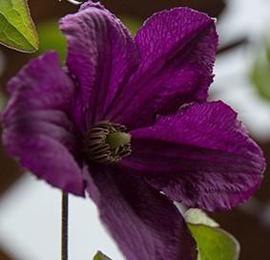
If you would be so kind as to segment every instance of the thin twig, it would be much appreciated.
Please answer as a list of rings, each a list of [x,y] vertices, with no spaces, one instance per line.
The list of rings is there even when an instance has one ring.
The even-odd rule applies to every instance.
[[[217,53],[218,55],[226,53],[226,52],[234,49],[235,48],[249,44],[248,43],[248,39],[244,37],[239,39],[238,39],[227,44],[223,46],[222,46],[219,48]]]
[[[61,230],[62,228],[61,240],[62,244],[61,249],[62,249],[61,254],[61,259],[64,260],[68,260],[68,194],[64,192],[62,194],[62,207],[61,211],[62,217]]]

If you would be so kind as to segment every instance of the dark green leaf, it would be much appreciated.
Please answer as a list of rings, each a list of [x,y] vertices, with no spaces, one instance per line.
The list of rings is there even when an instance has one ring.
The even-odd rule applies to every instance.
[[[0,43],[6,46],[20,51],[29,53],[34,52],[38,49],[38,39],[34,24],[33,24],[27,4],[25,0],[0,0]]]

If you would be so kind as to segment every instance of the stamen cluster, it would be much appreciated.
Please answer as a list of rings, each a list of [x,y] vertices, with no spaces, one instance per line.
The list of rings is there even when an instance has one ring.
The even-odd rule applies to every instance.
[[[127,130],[125,126],[107,121],[103,121],[96,124],[95,126],[91,127],[85,136],[84,141],[84,149],[87,159],[99,163],[113,163],[117,162],[123,158],[123,157],[128,156],[131,152],[130,135],[126,132]]]

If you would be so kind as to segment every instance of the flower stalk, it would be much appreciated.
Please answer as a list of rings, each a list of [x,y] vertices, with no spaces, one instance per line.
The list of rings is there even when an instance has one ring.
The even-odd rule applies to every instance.
[[[64,260],[68,260],[68,194],[64,192],[62,194],[62,198],[61,217],[61,259]]]

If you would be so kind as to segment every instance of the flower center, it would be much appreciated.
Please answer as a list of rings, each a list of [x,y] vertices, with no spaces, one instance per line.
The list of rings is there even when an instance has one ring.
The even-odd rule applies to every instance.
[[[108,121],[105,121],[98,123],[89,129],[87,133],[84,138],[84,149],[86,153],[87,159],[99,163],[114,163],[120,161],[123,157],[128,156],[131,152],[131,136],[126,131],[125,126],[118,124],[112,123]]]

